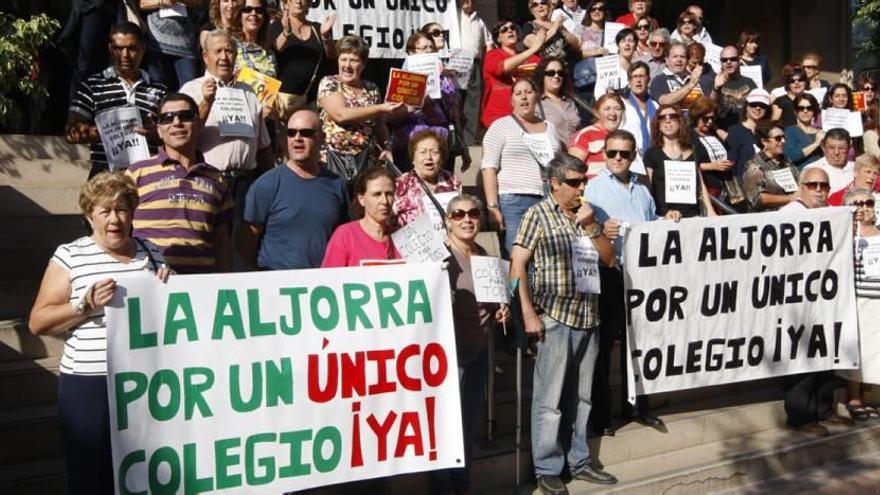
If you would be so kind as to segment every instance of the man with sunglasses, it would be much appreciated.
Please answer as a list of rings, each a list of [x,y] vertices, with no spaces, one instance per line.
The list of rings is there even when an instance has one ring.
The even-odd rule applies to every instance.
[[[747,97],[752,90],[758,87],[751,79],[740,74],[740,54],[737,47],[730,45],[723,48],[720,57],[721,69],[715,77],[713,90],[719,105],[717,126],[722,129],[726,130],[731,126],[739,122],[742,111],[746,104]]]
[[[793,201],[782,207],[777,211],[790,211],[803,210],[828,206],[828,199],[830,186],[828,175],[821,169],[814,168],[803,172],[798,179],[798,190]]]
[[[653,79],[662,73],[666,67],[666,56],[670,38],[669,30],[665,28],[657,28],[650,33],[648,40],[648,44],[650,53],[637,59],[648,64],[650,71],[650,78]]]
[[[95,120],[97,113],[112,109],[133,106],[138,109],[144,127],[135,131],[148,137],[148,148],[151,155],[156,154],[154,120],[158,102],[166,93],[166,86],[152,81],[146,72],[139,69],[146,49],[143,31],[137,25],[130,22],[124,22],[111,27],[109,49],[113,65],[79,83],[70,104],[65,133],[66,142],[73,144],[89,144],[91,161],[90,178],[100,172],[107,171],[109,167],[108,159]]]
[[[549,197],[526,210],[516,237],[511,258],[511,279],[519,288],[518,295],[526,333],[539,339],[534,374],[531,424],[533,461],[539,489],[543,494],[567,494],[568,490],[559,478],[567,459],[570,473],[575,480],[614,485],[618,481],[614,476],[592,465],[586,431],[591,408],[592,381],[598,349],[598,265],[612,265],[613,247],[602,231],[589,204],[581,204],[586,181],[586,166],[581,160],[566,154],[557,154],[546,169],[551,191]],[[570,418],[572,427],[570,447],[566,454],[559,434],[565,430],[561,417]],[[563,401],[563,383],[576,383],[576,397],[568,396]],[[529,283],[528,266],[534,262],[533,283]]]
[[[346,182],[321,164],[318,153],[324,140],[320,119],[312,110],[299,110],[292,115],[286,125],[288,162],[260,176],[249,190],[245,203],[244,218],[245,226],[239,231],[237,248],[247,269],[271,270],[317,268],[321,265],[328,240],[337,226],[349,221],[348,209],[349,201]]]
[[[808,165],[804,170],[819,168],[825,171],[830,181],[831,195],[845,188],[853,181],[855,164],[847,159],[851,144],[849,132],[842,128],[835,128],[827,131],[823,137],[821,146],[824,157]]]
[[[231,248],[229,226],[233,213],[233,205],[219,170],[204,162],[204,156],[196,149],[201,126],[196,103],[186,94],[172,93],[165,96],[158,106],[157,133],[164,144],[153,158],[132,164],[126,172],[133,180],[138,190],[139,202],[133,217],[133,236],[149,240],[159,246],[166,261],[178,273],[184,274],[229,271],[231,267]]]

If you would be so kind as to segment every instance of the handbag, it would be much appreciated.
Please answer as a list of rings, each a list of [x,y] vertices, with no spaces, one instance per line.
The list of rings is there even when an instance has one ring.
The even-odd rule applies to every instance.
[[[371,153],[372,149],[372,139],[363,151],[353,155],[340,153],[328,147],[326,149],[326,165],[328,169],[342,178],[349,183],[353,182],[357,175],[363,170],[367,168],[371,165],[372,161]]]
[[[722,198],[733,208],[738,211],[743,212],[747,211],[749,207],[749,203],[746,197],[741,180],[734,174],[728,179],[724,180],[722,191]]]

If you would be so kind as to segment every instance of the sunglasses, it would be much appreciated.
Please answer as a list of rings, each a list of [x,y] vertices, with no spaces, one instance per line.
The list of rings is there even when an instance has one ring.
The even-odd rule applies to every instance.
[[[182,123],[194,122],[197,116],[196,112],[190,108],[186,110],[172,111],[160,113],[158,119],[158,123],[162,125],[168,125],[174,122],[175,117]]]
[[[589,9],[589,12],[602,12],[605,10],[605,6],[603,5],[596,5]]]
[[[680,25],[695,25],[695,22],[691,20],[682,20],[681,22],[680,20]]]
[[[740,59],[737,57],[723,57],[719,60],[723,63],[733,63],[738,61]]]
[[[635,30],[640,31],[646,31],[650,29],[650,25],[646,24],[640,24],[642,25],[637,25],[635,28]]]
[[[573,188],[578,188],[582,185],[587,185],[588,179],[585,175],[585,177],[578,179],[562,179],[561,182]]]
[[[864,207],[866,206],[872,208],[875,206],[875,201],[872,199],[869,199],[865,200],[856,200],[852,201],[851,205],[854,206],[860,207]]]
[[[699,121],[708,122],[712,122],[714,121],[716,117],[713,115],[706,115],[698,118]]]
[[[761,103],[750,103],[747,105],[751,108],[756,109],[760,109],[765,111],[769,109],[769,106]]]
[[[564,77],[565,73],[563,70],[546,70],[544,74],[546,78],[547,77],[552,77],[559,76],[560,78]]]
[[[665,114],[659,115],[657,117],[658,121],[663,122],[673,122],[673,121],[677,122],[679,119],[679,115],[677,114],[667,113],[669,114]]]
[[[250,14],[256,12],[254,13],[261,14],[265,14],[265,8],[263,7],[247,6],[243,6],[241,10],[242,14]]]
[[[810,105],[801,105],[796,107],[798,111],[808,111],[812,112],[813,111],[813,107]]]
[[[651,41],[647,44],[652,47],[661,47],[666,46],[667,43],[665,42],[661,42]]]
[[[618,156],[625,160],[632,160],[634,157],[634,151],[630,150],[624,150],[610,149],[605,151],[606,158],[616,159]]]
[[[537,6],[546,5],[549,3],[547,0],[538,0],[536,1],[531,3],[530,6],[531,7],[533,8]]]
[[[302,136],[304,138],[313,138],[319,131],[318,129],[310,128],[286,128],[287,136],[293,138],[298,136]]]
[[[808,190],[819,191],[826,191],[824,192],[830,191],[830,186],[829,182],[817,181],[811,181],[805,182],[802,185],[806,186]]]
[[[863,91],[875,91],[875,89],[874,87],[869,85],[866,85],[862,87]]]
[[[777,135],[773,136],[768,136],[768,140],[769,139],[775,140],[777,143],[781,143],[785,138],[785,136],[783,135]]]
[[[788,81],[791,83],[800,83],[805,82],[805,79],[800,77],[793,77]]]
[[[441,37],[444,35],[443,31],[438,29],[439,30],[432,30],[427,33],[432,37],[436,38],[437,37]]]
[[[509,31],[515,31],[516,27],[512,24],[508,24],[501,26],[499,29],[499,33],[505,33]]]
[[[805,69],[814,69],[812,70],[818,69],[818,65],[802,65],[802,68]]]
[[[480,220],[481,216],[480,210],[476,208],[472,208],[467,210],[461,209],[456,209],[449,213],[448,217],[453,220],[457,221],[461,221],[467,216],[474,220]]]

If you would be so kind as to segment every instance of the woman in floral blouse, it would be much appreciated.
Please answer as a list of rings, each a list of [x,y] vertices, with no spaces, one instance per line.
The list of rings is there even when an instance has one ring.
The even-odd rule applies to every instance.
[[[394,206],[399,226],[403,226],[413,221],[428,208],[445,208],[445,201],[435,195],[442,193],[458,192],[461,187],[461,180],[442,168],[448,155],[446,138],[429,129],[423,129],[412,136],[409,142],[409,157],[415,168],[395,180],[395,197]],[[426,188],[438,200],[439,206],[425,193]]]
[[[405,115],[406,109],[403,103],[383,102],[378,88],[374,83],[362,80],[361,76],[368,58],[369,48],[363,39],[354,35],[342,37],[337,44],[339,74],[325,77],[321,80],[318,90],[318,100],[325,139],[325,145],[322,151],[323,159],[330,169],[350,182],[359,171],[367,167],[378,155],[377,150],[387,148],[388,131],[384,120],[389,117]],[[378,157],[387,157],[389,153],[384,152]]]

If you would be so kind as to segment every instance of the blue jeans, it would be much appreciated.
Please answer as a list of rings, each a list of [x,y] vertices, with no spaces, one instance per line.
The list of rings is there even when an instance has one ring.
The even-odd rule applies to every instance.
[[[570,474],[575,475],[590,464],[590,454],[587,442],[587,424],[591,408],[591,393],[594,369],[598,353],[598,340],[593,337],[597,334],[596,329],[574,329],[542,314],[545,331],[544,340],[537,343],[537,356],[534,370],[531,424],[532,452],[536,476],[558,476],[564,467],[566,456],[562,444],[561,434],[562,419],[573,420],[568,460]]]
[[[522,219],[527,209],[544,199],[541,196],[520,194],[503,194],[499,196],[499,204],[502,215],[504,219],[505,228],[503,242],[503,257],[509,259],[516,236]]]
[[[146,55],[146,69],[152,81],[157,81],[165,84],[170,92],[176,92],[182,85],[191,80],[201,76],[199,73],[200,67],[200,61],[196,58],[182,57],[164,54],[153,51],[148,51]]]

